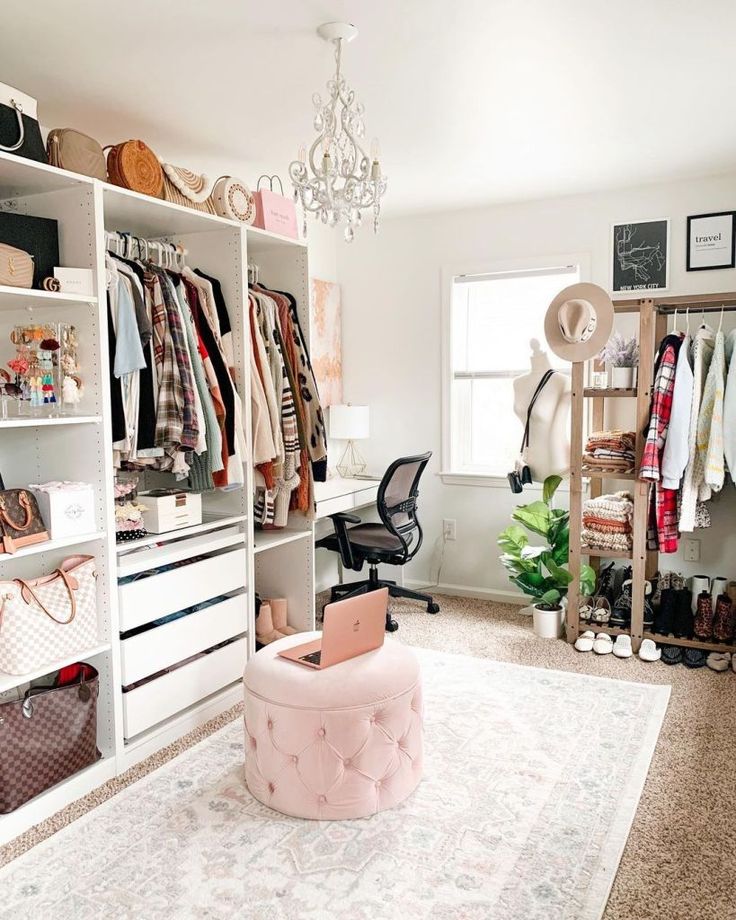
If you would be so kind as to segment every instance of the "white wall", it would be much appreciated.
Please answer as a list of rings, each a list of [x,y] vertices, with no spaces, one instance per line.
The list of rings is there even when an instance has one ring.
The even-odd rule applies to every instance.
[[[409,578],[432,583],[437,577],[442,518],[457,520],[457,540],[447,544],[440,579],[446,585],[464,586],[476,593],[503,596],[510,587],[499,563],[495,540],[518,500],[503,482],[496,488],[443,485],[439,477],[441,448],[441,269],[447,266],[579,253],[589,253],[590,281],[609,287],[610,227],[614,221],[664,217],[671,218],[670,294],[736,290],[736,270],[687,273],[685,269],[686,215],[736,208],[736,174],[686,182],[464,211],[386,219],[377,238],[365,231],[351,246],[338,241],[338,269],[343,291],[343,357],[346,401],[370,404],[372,437],[364,446],[371,471],[382,471],[390,460],[403,454],[431,449],[434,454],[422,485],[420,511],[428,542],[409,570]],[[714,528],[695,534],[702,539],[702,564],[684,565],[679,557],[663,557],[664,566],[736,577],[736,535],[733,531],[734,489],[729,482],[726,495],[712,505]]]

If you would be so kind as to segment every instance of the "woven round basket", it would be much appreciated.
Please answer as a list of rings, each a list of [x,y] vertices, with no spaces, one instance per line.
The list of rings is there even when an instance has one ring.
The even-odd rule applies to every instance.
[[[108,170],[110,181],[119,186],[158,198],[162,197],[164,181],[162,169],[157,157],[147,145],[139,140],[130,140],[111,148],[108,157]]]

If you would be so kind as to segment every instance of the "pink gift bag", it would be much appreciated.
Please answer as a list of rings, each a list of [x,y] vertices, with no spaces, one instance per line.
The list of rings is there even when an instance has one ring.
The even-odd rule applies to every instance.
[[[257,190],[254,194],[256,213],[253,226],[287,237],[298,239],[296,208],[294,202],[283,194],[283,186],[279,177],[263,175],[258,180]],[[268,188],[260,189],[261,180],[268,180]],[[273,190],[274,182],[278,182],[281,192],[277,193]]]

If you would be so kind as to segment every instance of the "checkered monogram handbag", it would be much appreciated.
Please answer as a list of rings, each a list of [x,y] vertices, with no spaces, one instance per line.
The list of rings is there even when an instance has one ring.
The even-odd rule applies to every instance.
[[[0,671],[16,675],[22,675],[46,665],[89,649],[98,643],[96,572],[94,557],[77,555],[66,558],[52,574],[35,579],[17,579],[0,582]]]
[[[76,663],[36,682],[24,692],[18,691],[16,699],[0,700],[0,814],[7,814],[50,787],[97,761],[100,756],[96,741],[97,725],[98,672],[89,663]]]

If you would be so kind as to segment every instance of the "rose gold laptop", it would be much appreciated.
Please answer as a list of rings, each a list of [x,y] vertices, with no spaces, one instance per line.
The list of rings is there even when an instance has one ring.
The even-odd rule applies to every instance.
[[[330,604],[325,607],[322,638],[279,652],[280,656],[314,669],[322,669],[381,647],[384,641],[386,616],[388,605],[388,589],[385,588]]]

